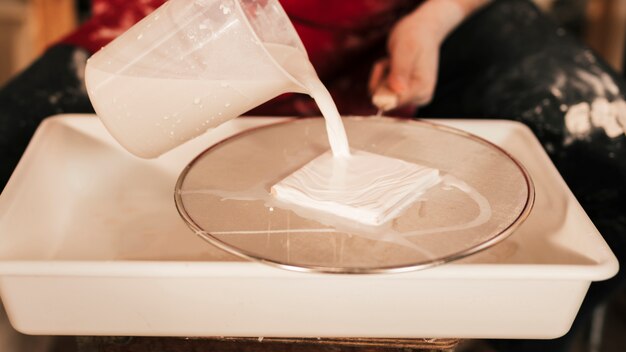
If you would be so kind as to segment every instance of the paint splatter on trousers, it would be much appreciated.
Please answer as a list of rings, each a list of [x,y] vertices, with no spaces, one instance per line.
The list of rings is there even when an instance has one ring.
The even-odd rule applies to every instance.
[[[452,117],[512,119],[524,123],[532,129],[574,193],[619,259],[626,258],[626,138],[624,134],[626,124],[625,81],[592,51],[544,15],[528,1],[520,0],[496,1],[476,14],[457,29],[442,46],[439,79],[432,103],[417,113],[424,117]],[[624,284],[624,273],[611,280],[593,284],[573,327],[582,326],[595,306]],[[552,351],[565,350],[570,340],[569,335],[563,338],[551,341],[498,341],[499,350],[547,350]]]

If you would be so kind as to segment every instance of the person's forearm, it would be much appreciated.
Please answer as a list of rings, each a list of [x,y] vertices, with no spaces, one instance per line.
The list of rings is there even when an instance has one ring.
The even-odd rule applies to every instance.
[[[425,26],[431,27],[432,33],[441,41],[471,14],[483,6],[490,2],[490,0],[427,0],[412,13],[409,16],[420,22]]]

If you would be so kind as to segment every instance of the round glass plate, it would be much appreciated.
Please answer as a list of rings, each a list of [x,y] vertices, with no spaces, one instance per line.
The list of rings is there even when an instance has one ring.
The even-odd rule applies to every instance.
[[[431,188],[395,218],[380,226],[367,226],[291,209],[274,202],[271,187],[329,149],[323,118],[301,118],[249,130],[218,143],[202,153],[187,166],[178,179],[175,192],[176,205],[183,219],[199,236],[216,246],[239,256],[293,270],[340,273],[372,273],[417,270],[459,259],[494,245],[512,233],[528,216],[534,200],[534,189],[529,175],[519,163],[500,148],[476,136],[451,128],[423,121],[388,118],[343,118],[351,148],[395,158],[440,170],[440,174],[456,182],[442,182]]]

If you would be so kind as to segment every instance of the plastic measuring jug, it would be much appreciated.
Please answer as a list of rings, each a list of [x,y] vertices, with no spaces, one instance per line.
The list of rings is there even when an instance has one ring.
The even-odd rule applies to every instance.
[[[294,55],[308,63],[305,49],[292,24],[277,0],[170,0],[91,57],[86,66],[86,84],[94,109],[109,131],[124,147],[135,155],[147,158],[155,157],[272,98],[286,92],[306,92],[304,86],[284,68],[293,61]]]

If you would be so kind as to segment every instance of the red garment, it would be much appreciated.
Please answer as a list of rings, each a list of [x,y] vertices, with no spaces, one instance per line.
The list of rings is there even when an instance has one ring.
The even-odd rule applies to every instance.
[[[114,39],[165,2],[162,0],[92,0],[92,17],[75,31],[61,41],[63,42],[76,45],[84,48],[94,53]]]
[[[370,70],[375,60],[385,55],[385,45],[388,32],[398,19],[417,6],[414,0],[390,0],[386,1],[374,0],[348,1],[326,0],[282,0],[281,3],[291,19],[306,48],[310,58],[320,77],[329,89],[341,113],[345,115],[353,114],[366,115],[375,112],[368,96],[367,85]],[[93,0],[93,17],[63,41],[74,44],[95,52],[162,4],[164,0]],[[273,100],[254,110],[253,114],[276,115],[318,115],[319,111],[310,98],[301,95],[289,94]]]

